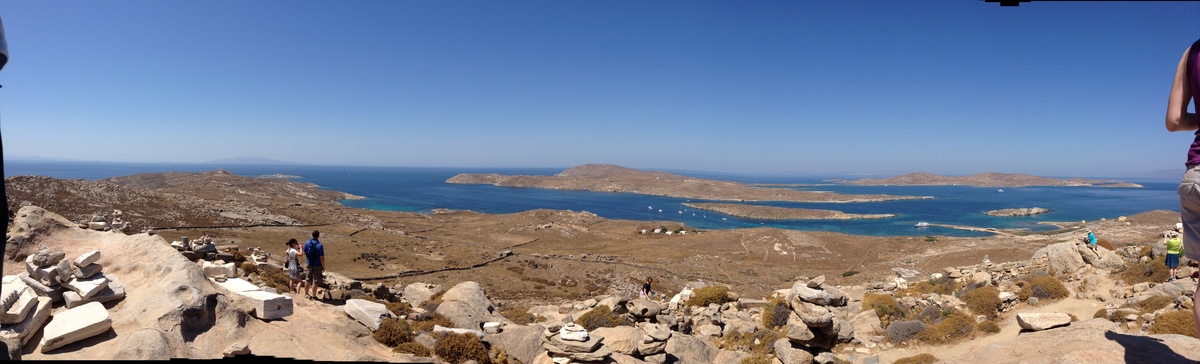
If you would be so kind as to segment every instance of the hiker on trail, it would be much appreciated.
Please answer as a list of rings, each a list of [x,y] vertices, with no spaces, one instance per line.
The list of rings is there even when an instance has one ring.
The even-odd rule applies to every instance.
[[[298,241],[292,237],[286,243],[288,250],[286,251],[287,257],[286,267],[288,271],[289,283],[289,289],[293,292],[300,292],[301,282],[303,280],[302,269],[299,264],[298,257],[304,255],[302,252],[298,251],[299,245]]]
[[[1179,258],[1183,251],[1182,242],[1177,232],[1170,231],[1165,242],[1167,249],[1165,264],[1169,269],[1170,274],[1167,281],[1170,282],[1176,279],[1177,268],[1179,264]]]
[[[316,296],[316,288],[319,282],[323,281],[323,273],[327,266],[325,263],[325,254],[323,246],[319,240],[319,231],[315,230],[312,233],[312,239],[306,242],[303,249],[305,255],[307,259],[308,268],[305,282],[307,292],[306,297],[311,299]]]
[[[1177,189],[1180,201],[1180,214],[1182,226],[1183,255],[1192,260],[1200,260],[1200,167],[1200,139],[1200,132],[1196,132],[1199,126],[1195,112],[1188,112],[1190,102],[1200,107],[1200,40],[1197,40],[1184,52],[1177,65],[1170,92],[1165,120],[1165,127],[1169,132],[1188,131],[1196,134],[1187,151],[1186,170]],[[1200,295],[1193,295],[1193,314],[1198,329],[1200,329],[1200,304],[1195,300],[1200,299]],[[1200,280],[1196,288],[1200,291]]]
[[[653,281],[651,277],[647,277],[646,282],[642,286],[639,297],[643,299],[649,299],[652,291],[651,289],[651,285]]]
[[[1097,257],[1100,257],[1098,250],[1098,241],[1096,237],[1092,231],[1088,229],[1086,240],[1088,246],[1093,252],[1097,254]]]

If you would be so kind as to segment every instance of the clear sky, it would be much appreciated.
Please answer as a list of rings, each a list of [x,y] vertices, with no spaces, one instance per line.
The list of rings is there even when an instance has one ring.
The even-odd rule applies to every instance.
[[[1112,177],[1182,167],[1192,133],[1168,133],[1163,125],[1168,93],[1179,57],[1200,35],[1200,2],[1032,2],[1009,8],[981,1],[416,1],[10,1],[0,2],[0,11],[11,61],[0,73],[0,122],[5,156],[124,162],[200,162],[246,156],[324,165],[443,167],[569,167],[590,163],[609,163],[633,168],[769,174],[790,173],[896,174],[919,171],[955,175],[996,172],[1059,176]]]

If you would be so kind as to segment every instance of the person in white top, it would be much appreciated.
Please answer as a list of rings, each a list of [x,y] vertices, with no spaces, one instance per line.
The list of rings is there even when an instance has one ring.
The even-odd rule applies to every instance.
[[[289,280],[289,288],[294,292],[299,292],[301,287],[303,276],[299,263],[299,257],[304,254],[298,249],[299,245],[297,240],[293,238],[287,241],[288,250],[286,251],[287,256],[286,267],[288,271]]]

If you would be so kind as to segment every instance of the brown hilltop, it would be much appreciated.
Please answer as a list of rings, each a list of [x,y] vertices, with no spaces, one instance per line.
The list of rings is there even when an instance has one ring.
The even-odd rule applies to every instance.
[[[447,183],[474,184],[489,184],[505,187],[514,187],[611,192],[622,192],[695,199],[738,201],[844,202],[866,202],[932,198],[927,196],[898,196],[877,194],[867,195],[856,195],[751,186],[737,182],[695,178],[663,172],[648,172],[612,165],[587,164],[569,169],[553,176],[509,175],[489,174],[460,174],[448,179]]]
[[[853,185],[921,185],[925,186],[940,185],[958,185],[988,187],[1018,187],[1041,186],[1103,187],[1139,188],[1144,186],[1132,183],[1110,180],[1100,180],[1080,178],[1065,179],[1041,177],[1024,174],[1011,174],[991,172],[965,176],[945,176],[929,173],[913,173],[887,178],[866,178],[843,182]]]

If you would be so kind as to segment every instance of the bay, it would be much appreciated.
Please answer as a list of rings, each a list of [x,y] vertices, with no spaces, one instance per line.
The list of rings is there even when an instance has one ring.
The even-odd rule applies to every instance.
[[[679,221],[690,227],[707,230],[760,227],[768,227],[812,231],[817,230],[876,236],[986,236],[990,233],[932,226],[916,228],[916,222],[1002,229],[1052,230],[1053,226],[1041,222],[1095,221],[1102,218],[1111,219],[1153,210],[1178,210],[1177,179],[1120,179],[1140,184],[1145,188],[1047,187],[1004,188],[959,186],[851,186],[823,182],[835,178],[854,179],[846,176],[780,176],[727,174],[686,171],[665,171],[688,176],[760,184],[773,184],[775,188],[844,193],[934,196],[933,199],[861,203],[811,203],[765,202],[759,204],[782,207],[837,210],[857,214],[897,214],[895,218],[856,220],[792,220],[782,221],[747,219],[682,206],[687,202],[723,202],[621,193],[533,189],[445,183],[448,178],[460,173],[486,173],[534,175],[554,175],[568,168],[426,168],[284,165],[243,165],[4,161],[5,178],[15,175],[38,175],[66,179],[94,180],[140,173],[176,172],[200,172],[222,169],[244,176],[258,176],[278,174],[299,176],[296,181],[311,182],[324,188],[366,197],[362,200],[342,200],[343,205],[357,208],[427,213],[440,208],[498,214],[540,209],[587,211],[609,219],[649,221]],[[1042,207],[1054,212],[1027,217],[995,217],[984,214],[991,209]]]

